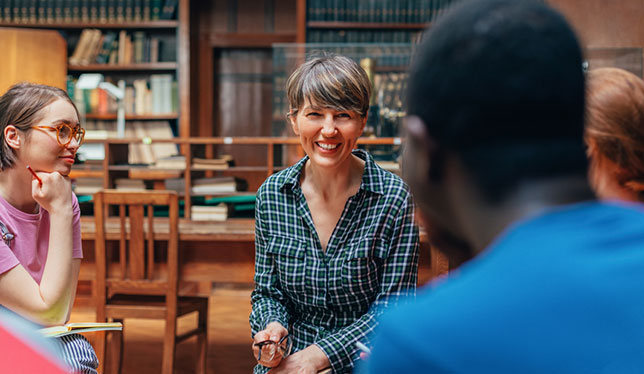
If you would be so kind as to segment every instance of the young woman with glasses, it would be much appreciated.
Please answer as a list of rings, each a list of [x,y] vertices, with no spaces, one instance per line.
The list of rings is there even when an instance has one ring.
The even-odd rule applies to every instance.
[[[69,176],[76,153],[83,140],[84,130],[80,127],[78,111],[66,93],[61,89],[37,84],[21,83],[11,87],[0,99],[0,227],[3,239],[0,243],[0,305],[34,322],[46,326],[64,323],[68,320],[74,299],[82,255],[79,204],[72,191]],[[60,338],[64,348],[64,357],[75,372],[94,373],[98,363],[90,344],[81,335],[72,335]]]
[[[256,204],[256,252],[255,279],[250,320],[254,340],[253,349],[258,362],[254,373],[264,373],[271,367],[270,373],[313,373],[329,367],[336,373],[350,373],[360,353],[355,343],[369,345],[377,319],[384,308],[415,292],[417,277],[418,231],[413,218],[413,204],[408,188],[399,177],[380,168],[366,151],[354,148],[366,125],[371,86],[365,71],[352,60],[344,56],[326,55],[307,61],[293,73],[286,84],[289,107],[288,119],[306,154],[298,163],[268,178],[258,190]]]

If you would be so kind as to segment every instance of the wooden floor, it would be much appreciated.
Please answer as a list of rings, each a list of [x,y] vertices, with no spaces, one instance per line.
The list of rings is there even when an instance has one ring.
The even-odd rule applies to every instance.
[[[251,335],[248,320],[250,309],[250,288],[221,288],[215,287],[210,297],[209,318],[208,355],[207,359],[208,373],[226,374],[251,373],[255,362],[251,352]],[[158,374],[161,368],[163,321],[131,319],[125,321],[124,332],[124,365],[122,374]],[[194,373],[195,345],[195,338],[183,342],[177,346],[177,359],[175,374]],[[95,314],[91,306],[78,306],[72,311],[71,322],[94,321]],[[188,316],[179,322],[179,332],[183,327],[188,328],[196,323],[196,318],[190,320],[193,316]],[[92,342],[92,332],[84,335]]]

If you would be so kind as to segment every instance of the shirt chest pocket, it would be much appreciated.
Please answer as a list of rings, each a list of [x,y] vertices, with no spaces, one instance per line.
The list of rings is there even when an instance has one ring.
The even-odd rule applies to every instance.
[[[349,254],[342,267],[342,285],[345,292],[355,298],[354,302],[366,301],[371,302],[375,299],[379,291],[381,279],[380,269],[388,253],[388,247],[382,239],[366,238],[348,244],[345,248]]]
[[[273,259],[276,273],[279,280],[279,285],[282,290],[292,295],[303,292],[305,285],[305,275],[306,271],[305,266],[306,259],[305,258],[306,248],[304,243],[295,239],[283,237],[271,237],[267,251]]]

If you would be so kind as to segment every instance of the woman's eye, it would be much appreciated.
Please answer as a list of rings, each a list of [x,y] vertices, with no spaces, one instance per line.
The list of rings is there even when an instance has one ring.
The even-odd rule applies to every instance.
[[[315,112],[311,112],[307,114],[307,117],[319,117],[320,115],[319,113]]]
[[[351,116],[347,113],[339,113],[337,116],[337,117],[342,118],[351,118]]]

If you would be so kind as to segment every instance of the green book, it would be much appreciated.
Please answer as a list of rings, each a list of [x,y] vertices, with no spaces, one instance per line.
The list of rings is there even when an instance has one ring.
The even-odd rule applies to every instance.
[[[205,200],[205,204],[210,205],[215,205],[221,203],[233,203],[237,204],[252,203],[253,207],[256,198],[256,194],[244,194],[242,195],[236,195],[217,197],[210,198]]]
[[[151,0],[151,14],[150,16],[152,20],[159,20],[160,18],[161,10],[162,6],[161,4],[161,0]]]

